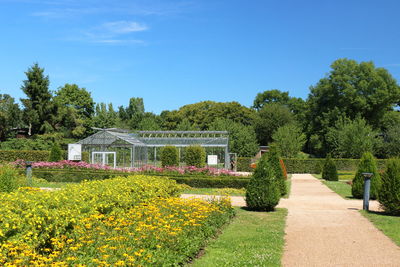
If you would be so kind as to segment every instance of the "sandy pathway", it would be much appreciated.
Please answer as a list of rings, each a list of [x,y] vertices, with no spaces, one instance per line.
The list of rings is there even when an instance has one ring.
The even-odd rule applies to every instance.
[[[362,202],[343,199],[309,174],[294,174],[292,178],[291,194],[289,199],[281,201],[279,206],[287,208],[289,212],[287,220],[285,250],[282,262],[284,266],[400,266],[400,248],[387,237],[373,226],[370,222],[359,213],[358,209],[362,208]],[[370,204],[371,209],[377,209],[377,205],[375,201]]]

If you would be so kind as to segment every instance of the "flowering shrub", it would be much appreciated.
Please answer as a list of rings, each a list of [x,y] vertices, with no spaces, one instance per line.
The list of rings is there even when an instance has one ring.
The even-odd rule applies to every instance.
[[[113,168],[109,166],[97,164],[92,164],[81,161],[82,162],[76,162],[65,160],[55,162],[36,162],[32,163],[32,168],[39,168],[62,169],[80,169],[103,170],[115,171],[119,172],[141,174],[158,174],[162,173],[169,174],[198,174],[212,176],[239,176],[234,172],[229,170],[207,167],[199,168],[194,166],[174,167],[176,166],[158,167],[149,165],[138,168]],[[21,167],[25,167],[25,161],[21,160],[18,160],[12,163],[14,166]]]
[[[38,191],[25,188],[13,193],[0,195],[1,206],[0,211],[2,215],[0,222],[0,265],[30,266],[35,265],[75,266],[79,265],[118,266],[168,266],[182,264],[195,255],[204,244],[206,239],[214,234],[232,215],[232,209],[227,199],[210,203],[200,200],[184,200],[176,197],[180,188],[174,181],[152,177],[132,176],[101,181],[93,181],[67,187],[62,190],[51,192]]]

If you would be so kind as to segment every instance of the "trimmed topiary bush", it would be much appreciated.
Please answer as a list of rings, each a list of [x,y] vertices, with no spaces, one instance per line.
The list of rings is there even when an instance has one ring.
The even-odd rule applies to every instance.
[[[63,152],[60,147],[59,144],[55,143],[52,147],[51,152],[50,150],[49,161],[52,162],[57,162],[63,159]]]
[[[206,153],[204,148],[198,145],[194,145],[196,146],[188,146],[185,151],[185,161],[187,166],[195,166],[200,168],[205,166],[206,158]]]
[[[268,161],[270,165],[274,170],[279,188],[282,196],[286,195],[287,191],[287,190],[284,173],[282,167],[280,163],[280,159],[279,154],[276,148],[271,148],[267,153],[267,155]]]
[[[179,164],[179,154],[178,149],[174,146],[166,146],[161,149],[161,163],[163,167],[168,166],[178,166]]]
[[[376,160],[370,152],[365,152],[360,161],[358,169],[352,183],[352,193],[353,197],[361,199],[363,198],[364,184],[364,177],[361,173],[374,173],[371,179],[371,183],[370,194],[371,199],[377,199],[381,184],[381,181],[379,173],[377,170]]]
[[[328,154],[325,160],[323,167],[322,174],[322,178],[329,181],[338,181],[338,175],[336,165],[329,154]]]
[[[4,165],[0,167],[0,192],[11,192],[22,186],[26,186],[26,180],[25,176],[19,173],[19,171],[12,167],[8,165]]]
[[[392,159],[388,161],[386,170],[382,177],[382,182],[381,187],[379,193],[379,197],[378,199],[384,211],[390,214],[400,216],[400,159]]]
[[[258,163],[253,175],[248,184],[246,188],[246,203],[248,208],[252,210],[265,211],[273,211],[279,202],[281,193],[273,167],[269,164],[266,153],[264,154]]]

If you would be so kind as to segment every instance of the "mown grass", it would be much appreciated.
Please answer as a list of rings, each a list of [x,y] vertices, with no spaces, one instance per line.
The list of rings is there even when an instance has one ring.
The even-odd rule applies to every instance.
[[[399,247],[400,245],[400,216],[393,216],[387,215],[381,212],[371,212],[363,211],[362,209],[361,214],[363,215],[368,219],[380,230],[387,236],[393,240]]]
[[[329,188],[342,197],[346,199],[353,199],[350,185],[342,181],[325,181],[324,179],[323,183]]]
[[[288,179],[286,181],[287,193],[282,197],[285,198],[289,198],[291,190],[291,180],[292,174],[288,174]]]
[[[354,176],[355,176],[355,172],[347,171],[338,171],[338,176],[339,180],[353,180]],[[322,174],[313,174],[313,176],[319,179],[322,179]]]
[[[204,255],[194,261],[191,266],[205,267],[212,266],[281,266],[281,259],[283,254],[285,221],[287,214],[287,209],[278,209],[274,212],[254,212],[245,210],[241,208],[236,208],[237,214],[231,223],[224,229],[222,234],[205,248]]]

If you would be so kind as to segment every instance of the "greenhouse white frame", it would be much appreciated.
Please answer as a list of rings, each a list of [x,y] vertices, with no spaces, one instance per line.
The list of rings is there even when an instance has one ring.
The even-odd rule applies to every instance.
[[[99,152],[104,152],[103,155],[114,155],[108,152],[115,152],[115,157],[109,160],[113,162],[112,167],[141,167],[145,165],[155,165],[160,165],[159,154],[161,148],[168,145],[177,147],[179,152],[180,164],[183,165],[184,160],[184,148],[191,145],[199,145],[205,148],[207,155],[218,155],[218,164],[213,167],[218,167],[228,169],[230,165],[229,142],[229,135],[227,131],[139,131],[135,133],[125,130],[114,128],[103,129],[99,128],[92,128],[99,131],[98,132],[76,143],[82,144],[82,151],[89,152],[90,163],[104,163],[109,161],[108,159],[94,159],[93,152],[99,155]]]

